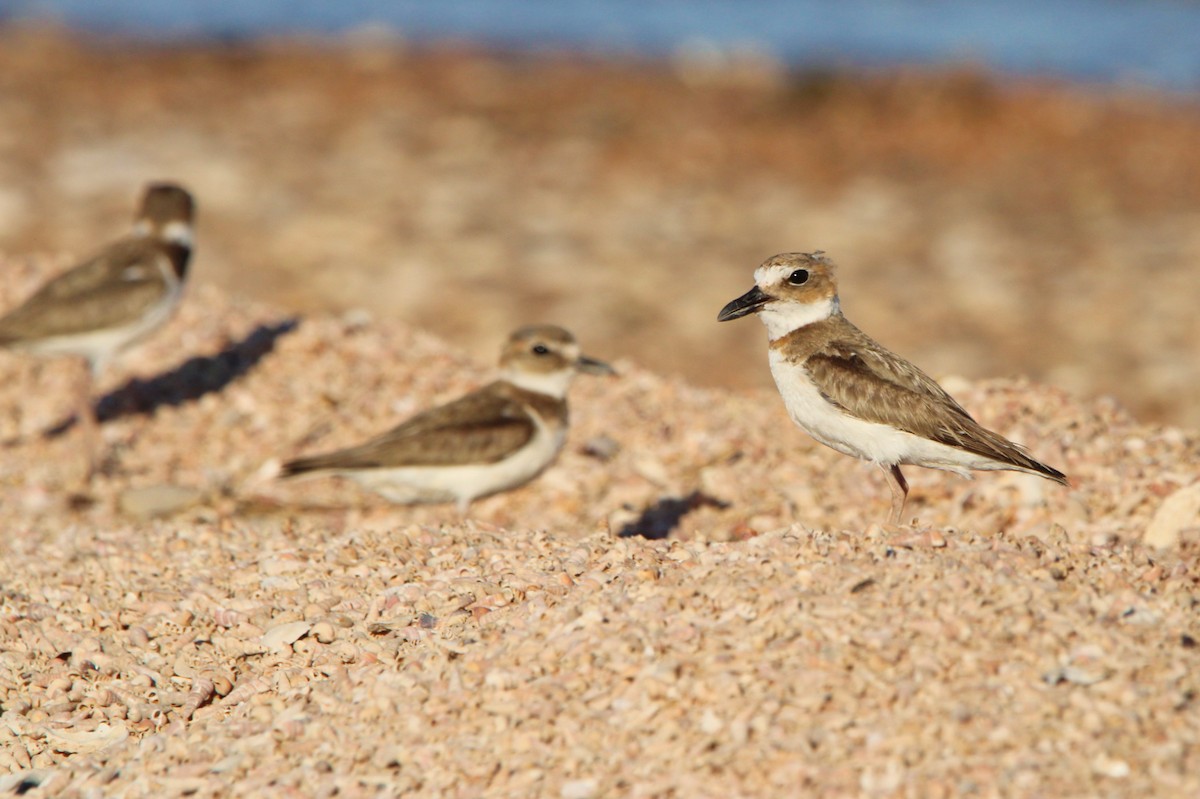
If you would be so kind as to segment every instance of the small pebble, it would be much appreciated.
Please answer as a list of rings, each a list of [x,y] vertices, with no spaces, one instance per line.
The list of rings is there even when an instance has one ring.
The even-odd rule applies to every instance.
[[[119,506],[122,513],[140,519],[146,519],[169,515],[185,509],[199,502],[203,495],[202,491],[190,487],[174,485],[159,485],[142,488],[128,489],[120,495]]]
[[[336,634],[334,626],[324,620],[313,625],[310,631],[311,635],[321,644],[331,644],[336,638]]]
[[[598,790],[598,782],[594,779],[577,779],[565,782],[560,791],[560,796],[564,799],[590,799],[596,795]]]
[[[310,631],[310,626],[308,622],[296,621],[277,625],[267,630],[261,637],[261,643],[268,651],[283,651]]]

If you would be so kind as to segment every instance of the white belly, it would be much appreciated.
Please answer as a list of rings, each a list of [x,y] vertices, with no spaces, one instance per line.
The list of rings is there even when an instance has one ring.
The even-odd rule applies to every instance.
[[[366,469],[342,472],[344,476],[396,503],[456,502],[462,510],[474,499],[519,486],[529,481],[554,461],[565,440],[565,429],[550,431],[539,422],[535,435],[527,445],[509,457],[495,463],[447,466],[425,466]]]
[[[167,294],[146,313],[128,324],[99,330],[35,340],[17,344],[17,348],[40,355],[78,355],[88,360],[94,372],[99,372],[113,356],[145,337],[169,320],[182,294],[182,284],[178,281],[173,281]]]
[[[803,368],[787,362],[774,350],[770,350],[770,363],[773,376],[792,420],[818,441],[840,452],[881,465],[910,464],[953,471],[969,478],[968,469],[996,470],[1013,468],[1008,465],[881,424],[862,420],[847,414],[823,398]]]

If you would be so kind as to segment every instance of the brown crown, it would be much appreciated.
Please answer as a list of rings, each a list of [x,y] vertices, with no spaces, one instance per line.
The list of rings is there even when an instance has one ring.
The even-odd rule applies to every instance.
[[[194,200],[189,192],[176,184],[168,183],[153,183],[146,187],[139,217],[160,225],[175,221],[192,223],[194,212]]]

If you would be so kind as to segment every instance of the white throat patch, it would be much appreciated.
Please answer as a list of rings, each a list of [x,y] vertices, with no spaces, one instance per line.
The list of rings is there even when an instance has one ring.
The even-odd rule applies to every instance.
[[[515,370],[504,370],[501,375],[504,380],[522,389],[536,393],[560,399],[565,398],[569,386],[574,376],[574,370],[567,368],[551,372],[539,373],[526,372]]]
[[[190,249],[193,244],[193,232],[192,225],[179,219],[165,224],[157,235],[160,240]],[[150,220],[142,219],[136,221],[131,229],[134,236],[147,236],[156,235]]]
[[[187,248],[191,248],[193,241],[193,233],[192,226],[186,222],[178,221],[173,221],[168,223],[162,228],[160,236],[162,240],[182,246]]]
[[[759,310],[758,316],[767,328],[769,339],[773,341],[807,325],[829,318],[840,310],[839,299],[835,296],[823,300],[804,304],[782,300],[770,301]]]

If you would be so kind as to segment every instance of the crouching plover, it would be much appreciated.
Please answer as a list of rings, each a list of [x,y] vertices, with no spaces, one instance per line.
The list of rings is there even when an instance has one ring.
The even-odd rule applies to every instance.
[[[455,401],[425,411],[385,433],[358,446],[283,463],[280,477],[287,477],[312,472],[342,475],[396,503],[456,502],[461,514],[474,499],[520,486],[534,478],[554,461],[565,442],[568,424],[567,390],[576,373],[615,374],[607,364],[582,355],[573,335],[561,327],[547,325],[520,328],[510,336],[501,354],[499,379]]]
[[[840,309],[833,263],[820,252],[778,254],[765,261],[755,272],[755,287],[720,310],[717,321],[728,321],[756,312],[768,330],[770,368],[792,420],[818,441],[838,451],[879,465],[886,473],[893,495],[891,522],[899,525],[909,488],[899,465],[910,464],[950,471],[969,478],[969,470],[1012,470],[1038,475],[1069,486],[1064,474],[1028,456],[1020,446],[977,424],[960,405],[933,380],[916,367],[882,347],[847,320]]]
[[[41,355],[73,355],[82,357],[88,365],[81,387],[79,419],[87,437],[89,458],[94,459],[95,416],[90,399],[91,384],[107,363],[119,352],[163,325],[171,316],[181,296],[192,246],[193,199],[185,189],[170,183],[149,184],[130,234],[106,247],[91,258],[47,282],[23,304],[0,319],[0,346]],[[95,462],[89,461],[89,475]]]

